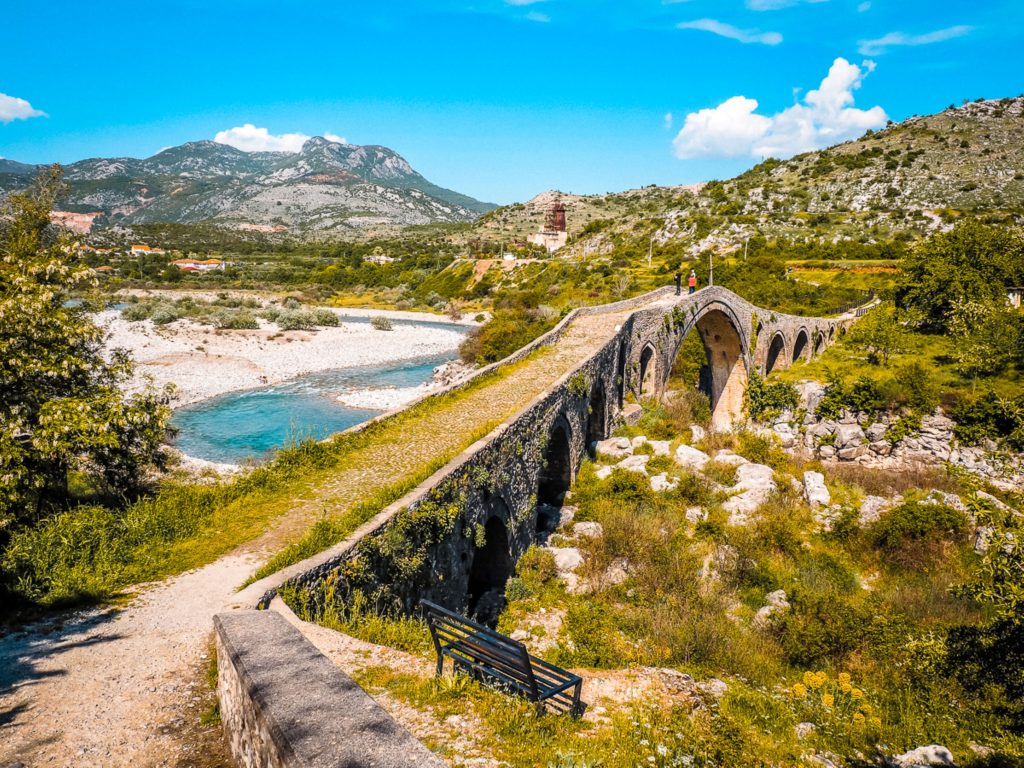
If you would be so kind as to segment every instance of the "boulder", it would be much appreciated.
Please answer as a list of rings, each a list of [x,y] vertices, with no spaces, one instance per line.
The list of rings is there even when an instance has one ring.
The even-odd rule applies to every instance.
[[[823,445],[818,448],[818,452],[819,456],[823,459],[830,459],[836,456],[836,449],[831,445]]]
[[[702,451],[687,445],[680,445],[675,452],[675,462],[681,466],[694,470],[700,470],[710,461],[710,457]]]
[[[835,429],[836,439],[835,444],[839,449],[859,446],[865,443],[865,434],[860,425],[855,422],[847,424],[839,424]]]
[[[569,527],[573,520],[574,516],[578,509],[576,506],[568,505],[563,505],[559,510],[559,517],[558,528],[563,529]]]
[[[849,461],[855,460],[866,454],[868,450],[867,446],[862,444],[842,447],[837,451],[837,455],[840,460]]]
[[[640,420],[643,414],[643,410],[642,406],[636,403],[628,403],[623,408],[620,415],[624,423],[628,425],[636,425]]]
[[[763,629],[768,628],[771,624],[773,616],[781,614],[788,610],[790,607],[785,590],[780,589],[772,592],[766,595],[766,605],[759,609],[754,617],[753,622],[756,627]]]
[[[870,442],[873,443],[883,440],[888,427],[887,424],[880,422],[874,422],[864,429],[865,438]]]
[[[676,488],[678,484],[678,479],[676,478],[669,479],[667,473],[663,472],[650,478],[651,487],[653,491],[658,492],[670,491]]]
[[[827,507],[831,502],[831,496],[829,491],[825,484],[823,474],[815,471],[805,471],[803,477],[803,487],[804,495],[808,503],[813,507]]]
[[[664,440],[648,440],[647,443],[652,447],[654,456],[670,456],[671,452],[670,448],[671,444],[670,441]]]
[[[635,455],[625,458],[615,466],[621,469],[647,475],[646,466],[651,457],[647,455]]]
[[[629,439],[624,437],[618,438],[610,438],[596,443],[596,451],[597,455],[602,455],[616,459],[620,459],[633,454],[633,448]]]
[[[631,444],[634,450],[638,448],[648,442],[648,437],[641,435],[632,438]]]
[[[716,699],[720,699],[727,691],[727,684],[721,680],[716,678],[712,678],[703,682],[697,683],[697,688],[704,693],[709,695]]]
[[[607,479],[611,475],[613,471],[613,467],[609,466],[600,466],[595,470],[595,475],[598,479],[603,480]]]
[[[881,514],[902,501],[902,497],[896,497],[891,500],[883,497],[870,495],[864,498],[859,509],[858,517],[858,521],[861,526],[865,526],[874,523],[880,518]]]
[[[573,527],[573,534],[578,537],[593,538],[600,538],[603,534],[603,528],[601,524],[597,522],[588,521],[576,523]]]
[[[940,745],[930,745],[916,748],[905,753],[891,757],[887,762],[894,768],[927,768],[931,766],[956,766],[951,753],[948,749]]]
[[[746,462],[736,468],[736,484],[730,489],[738,493],[724,502],[723,509],[730,514],[728,522],[731,525],[743,525],[748,521],[750,516],[776,489],[772,467]]]
[[[583,558],[579,549],[574,547],[551,547],[547,549],[552,554],[557,572],[561,575],[575,571],[583,562]]]
[[[715,454],[714,459],[717,462],[728,465],[737,467],[748,463],[748,460],[732,451],[725,449],[721,449]]]
[[[702,440],[706,437],[706,430],[702,427],[698,425],[691,425],[690,429],[691,431],[691,438],[694,443],[698,442]]]
[[[823,396],[825,391],[825,385],[816,381],[809,380],[800,382],[796,385],[800,406],[807,411],[809,415],[813,415]]]

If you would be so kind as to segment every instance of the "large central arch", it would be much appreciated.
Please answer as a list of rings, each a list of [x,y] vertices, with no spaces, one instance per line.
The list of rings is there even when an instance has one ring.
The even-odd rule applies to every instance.
[[[712,427],[717,430],[726,430],[743,417],[743,401],[747,378],[745,343],[736,319],[726,308],[712,307],[699,316],[689,332],[696,330],[704,348],[706,363],[700,374],[700,387],[709,398],[712,411]],[[673,358],[677,357],[686,337],[684,335],[677,346]]]

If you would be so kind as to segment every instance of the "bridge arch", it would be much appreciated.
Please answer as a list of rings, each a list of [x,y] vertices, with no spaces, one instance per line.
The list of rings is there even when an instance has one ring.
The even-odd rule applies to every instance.
[[[591,452],[591,446],[597,442],[604,439],[607,433],[607,406],[604,387],[599,379],[594,384],[587,402],[586,443],[587,452]]]
[[[794,341],[791,362],[795,363],[802,358],[809,359],[810,355],[809,344],[809,336],[806,328],[800,328],[798,331]]]
[[[813,351],[813,355],[816,356],[822,352],[826,345],[826,338],[824,333],[820,330],[815,333],[815,339]]]
[[[483,526],[483,544],[474,548],[468,576],[467,597],[469,613],[483,623],[491,624],[496,621],[504,603],[504,588],[514,569],[514,563],[507,524],[510,516],[507,504],[498,496],[488,501],[488,516]]]
[[[767,375],[777,368],[782,369],[788,367],[789,361],[786,354],[786,338],[784,333],[777,331],[772,337],[766,355],[764,374]]]
[[[647,343],[640,352],[637,385],[638,397],[655,396],[659,388],[658,384],[657,357],[656,350],[653,344]]]
[[[695,329],[703,343],[707,364],[701,373],[701,387],[708,396],[711,404],[713,428],[721,430],[730,428],[734,423],[742,418],[744,393],[747,379],[748,341],[742,324],[731,307],[718,301],[704,307],[675,344],[671,359],[675,360],[687,336]]]

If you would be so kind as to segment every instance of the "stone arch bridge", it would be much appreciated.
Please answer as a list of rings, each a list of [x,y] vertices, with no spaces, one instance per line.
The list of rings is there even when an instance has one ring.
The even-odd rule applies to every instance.
[[[712,405],[714,430],[728,429],[742,419],[744,390],[751,371],[766,374],[819,354],[845,332],[858,313],[826,318],[792,316],[760,308],[723,287],[708,287],[689,295],[676,295],[670,287],[615,304],[574,310],[547,334],[505,360],[478,373],[548,353],[553,355],[550,379],[528,405],[468,448],[408,495],[384,510],[343,543],[252,585],[240,594],[237,606],[267,605],[282,584],[303,591],[308,605],[320,605],[328,592],[336,598],[358,590],[384,608],[413,612],[420,599],[427,598],[456,610],[490,618],[520,555],[554,528],[562,501],[592,444],[640,412],[639,399],[663,397],[683,341],[696,331],[704,347],[706,359],[700,382]]]

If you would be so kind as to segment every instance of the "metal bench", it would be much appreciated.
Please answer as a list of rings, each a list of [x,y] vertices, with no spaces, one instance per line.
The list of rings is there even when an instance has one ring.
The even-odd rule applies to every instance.
[[[559,713],[568,713],[575,718],[583,715],[587,705],[580,700],[582,689],[582,678],[556,666],[530,655],[524,645],[489,628],[428,601],[420,602],[437,654],[437,676],[442,675],[445,656],[452,659],[454,669],[508,692],[523,696],[528,700]]]

